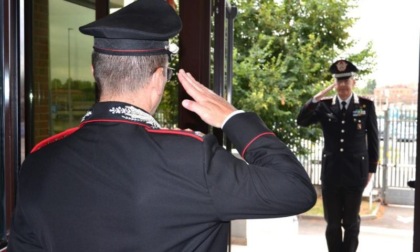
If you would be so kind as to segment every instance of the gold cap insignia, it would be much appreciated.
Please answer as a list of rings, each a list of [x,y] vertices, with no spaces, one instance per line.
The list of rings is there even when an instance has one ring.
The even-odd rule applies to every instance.
[[[340,61],[338,62],[337,62],[336,66],[338,71],[341,72],[345,71],[347,67],[347,63],[344,61]]]

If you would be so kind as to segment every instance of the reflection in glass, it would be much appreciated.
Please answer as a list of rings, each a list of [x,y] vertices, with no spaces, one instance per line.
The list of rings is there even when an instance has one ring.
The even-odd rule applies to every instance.
[[[49,0],[49,45],[50,65],[49,72],[50,80],[49,89],[50,97],[49,101],[50,113],[50,133],[54,134],[78,125],[82,117],[95,101],[95,86],[90,66],[91,62],[91,54],[93,41],[91,37],[82,35],[79,31],[78,27],[94,20],[95,15],[94,10],[79,4],[63,1],[53,1]]]

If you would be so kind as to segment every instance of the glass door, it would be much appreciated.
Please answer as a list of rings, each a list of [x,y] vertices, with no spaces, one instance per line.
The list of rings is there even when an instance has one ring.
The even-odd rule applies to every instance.
[[[91,37],[83,35],[79,32],[78,27],[94,20],[94,9],[88,8],[82,5],[65,1],[50,1],[49,6],[50,10],[49,17],[49,41],[50,67],[49,71],[50,75],[49,81],[50,103],[50,129],[52,134],[58,133],[64,130],[78,125],[81,119],[86,112],[95,101],[95,90],[93,78],[90,67],[91,63],[91,54],[93,41]]]
[[[80,33],[78,27],[95,20],[95,6],[94,1],[86,0],[68,0],[63,1],[51,0],[48,1],[33,1],[34,11],[32,46],[33,68],[33,81],[30,95],[33,99],[33,130],[34,144],[52,135],[78,125],[82,117],[95,101],[95,87],[90,65],[93,39]]]

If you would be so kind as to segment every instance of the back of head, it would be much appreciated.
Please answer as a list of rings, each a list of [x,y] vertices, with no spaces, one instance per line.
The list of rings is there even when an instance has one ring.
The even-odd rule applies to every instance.
[[[92,57],[93,74],[98,87],[99,93],[101,96],[105,94],[122,94],[126,92],[131,92],[143,87],[148,83],[153,73],[160,67],[166,68],[168,64],[168,58],[167,54],[139,56],[126,56],[106,54],[95,52],[93,52]]]
[[[169,39],[178,34],[182,26],[181,21],[174,9],[165,0],[139,0],[101,19],[95,21],[79,28],[80,32],[94,37],[94,51],[92,59],[95,79],[101,92],[108,91],[113,92],[134,90],[140,82],[140,86],[145,84],[156,69],[160,67],[166,67],[171,52],[169,48]]]

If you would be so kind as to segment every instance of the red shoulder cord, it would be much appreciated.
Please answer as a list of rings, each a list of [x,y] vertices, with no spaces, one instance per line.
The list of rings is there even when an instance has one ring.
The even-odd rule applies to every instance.
[[[65,138],[66,137],[70,135],[79,129],[79,127],[73,127],[75,128],[71,128],[57,134],[47,138],[43,140],[37,144],[33,147],[30,153],[32,153],[44,147],[49,144]]]

